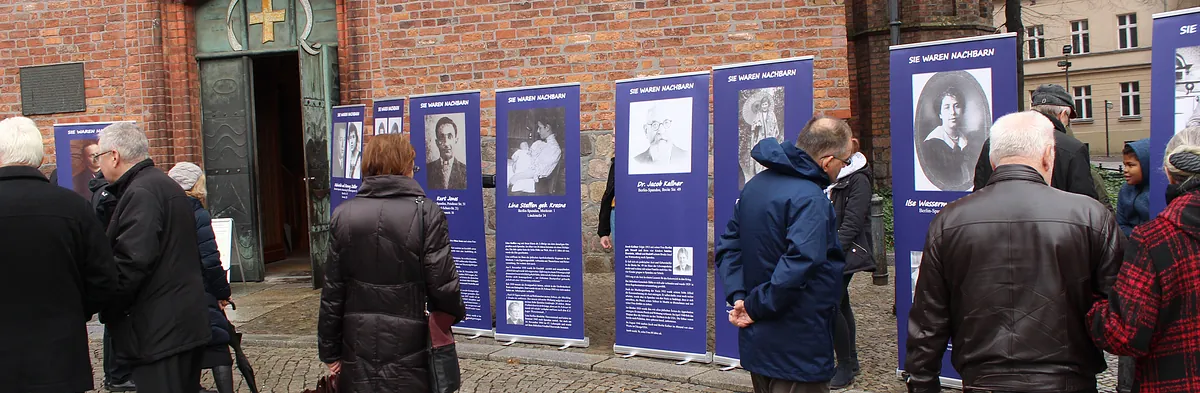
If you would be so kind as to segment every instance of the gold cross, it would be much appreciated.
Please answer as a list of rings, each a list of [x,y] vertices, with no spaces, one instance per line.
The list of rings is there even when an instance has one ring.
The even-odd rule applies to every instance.
[[[264,44],[268,42],[274,41],[274,23],[284,22],[286,14],[284,9],[274,10],[272,6],[272,0],[262,0],[262,12],[256,13],[250,13],[248,25],[258,24],[262,24],[262,41]]]

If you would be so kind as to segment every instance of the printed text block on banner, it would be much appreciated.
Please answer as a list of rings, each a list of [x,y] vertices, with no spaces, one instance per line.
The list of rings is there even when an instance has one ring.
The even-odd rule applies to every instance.
[[[445,213],[450,228],[451,250],[459,275],[462,295],[467,311],[467,317],[453,328],[457,334],[471,334],[475,337],[493,335],[493,318],[489,288],[490,282],[486,250],[485,223],[482,190],[479,91],[469,91],[409,97],[409,135],[416,151],[416,162],[420,169],[415,175],[429,199],[435,201]]]
[[[912,305],[914,285],[929,224],[942,207],[972,192],[975,166],[993,121],[1004,115],[1017,111],[1020,95],[1016,75],[1016,35],[1011,33],[891,47],[890,57],[893,190],[895,218],[895,244],[896,266],[910,266],[909,274],[897,274],[896,285],[899,373],[903,371],[908,333],[907,316]],[[942,368],[942,381],[944,386],[961,388],[960,377],[949,361],[951,348],[947,347]],[[956,150],[947,149],[948,141],[960,141]]]
[[[586,347],[590,344],[584,330],[582,243],[578,230],[582,225],[579,188],[576,180],[580,178],[579,84],[519,88],[496,91],[496,147],[497,183],[496,196],[497,308],[496,339],[505,343],[524,342],[553,345]]]
[[[707,206],[708,112],[709,72],[704,72],[625,80],[616,82],[616,156],[615,199],[619,204],[613,236],[616,258],[616,330],[614,352],[627,355],[657,357],[684,361],[711,362],[711,354],[707,350]]]
[[[750,151],[756,143],[767,138],[794,141],[813,113],[813,57],[803,57],[732,65],[713,68],[713,101],[714,218],[714,239],[724,233],[743,185],[753,176],[765,168],[750,158]],[[725,287],[720,275],[716,275],[714,300],[716,342],[714,362],[728,366],[739,366],[738,329],[725,318],[733,308],[726,300]]]

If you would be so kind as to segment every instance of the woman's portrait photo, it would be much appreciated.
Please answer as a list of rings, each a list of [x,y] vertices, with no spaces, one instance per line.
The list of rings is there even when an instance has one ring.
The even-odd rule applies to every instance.
[[[751,157],[751,151],[756,144],[762,140],[768,138],[784,139],[783,125],[784,113],[784,87],[771,87],[770,88],[750,89],[739,91],[739,147],[738,151],[739,173],[739,189],[756,174],[766,169]]]
[[[508,196],[561,196],[566,194],[566,167],[563,161],[563,151],[562,147],[565,124],[565,107],[554,107],[509,111],[508,116],[508,127],[507,150],[504,156],[508,192]]]
[[[913,75],[914,104],[915,191],[971,191],[973,187],[974,168],[987,137],[992,122],[991,69],[975,69]]]
[[[348,123],[347,134],[346,151],[345,178],[352,179],[361,179],[361,169],[362,149],[363,145],[362,138],[362,122]]]

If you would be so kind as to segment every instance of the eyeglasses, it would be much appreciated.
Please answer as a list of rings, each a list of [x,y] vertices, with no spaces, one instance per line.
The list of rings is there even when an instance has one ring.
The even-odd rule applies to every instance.
[[[851,162],[850,158],[843,159],[838,157],[834,155],[829,155],[825,157],[831,157],[839,161],[843,162],[846,166],[850,166]]]
[[[671,119],[667,119],[662,121],[652,121],[644,125],[644,128],[646,131],[657,130],[663,127],[668,127],[671,123]]]
[[[414,165],[414,174],[420,172],[421,168],[421,167]]]
[[[91,155],[91,161],[94,163],[98,162],[99,158],[107,154],[115,152],[113,150],[109,150],[109,151],[102,152]]]

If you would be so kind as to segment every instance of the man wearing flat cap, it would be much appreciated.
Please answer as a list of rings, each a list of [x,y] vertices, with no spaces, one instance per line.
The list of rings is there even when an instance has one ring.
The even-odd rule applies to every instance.
[[[1072,98],[1063,86],[1052,84],[1042,84],[1032,94],[1032,110],[1044,115],[1054,126],[1055,151],[1054,168],[1050,185],[1054,188],[1067,192],[1084,195],[1100,200],[1090,170],[1090,154],[1086,146],[1068,133],[1067,126],[1071,118],[1077,117]],[[986,186],[993,172],[989,152],[990,140],[985,142],[975,168],[974,190],[978,191]]]

